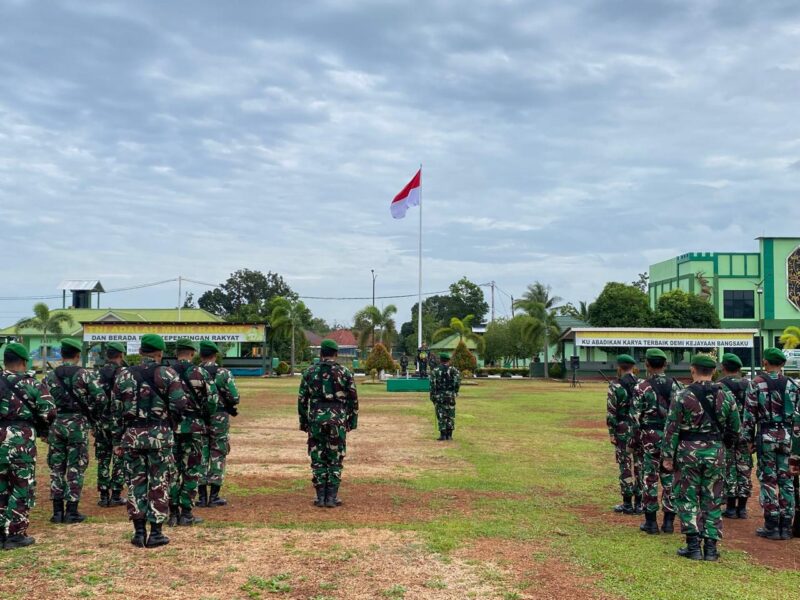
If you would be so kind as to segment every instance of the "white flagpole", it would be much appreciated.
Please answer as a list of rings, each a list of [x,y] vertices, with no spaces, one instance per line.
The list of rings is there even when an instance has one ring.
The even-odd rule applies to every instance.
[[[418,296],[418,348],[421,348],[423,336],[422,335],[422,235],[423,231],[422,224],[422,209],[423,209],[421,180],[420,179],[419,198],[420,199],[419,206],[419,263]],[[422,165],[420,162],[420,175],[421,173]]]

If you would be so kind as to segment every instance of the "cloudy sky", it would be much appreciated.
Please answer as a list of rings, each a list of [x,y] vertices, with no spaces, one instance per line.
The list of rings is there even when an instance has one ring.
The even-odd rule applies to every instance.
[[[63,277],[100,278],[108,289],[182,276],[215,283],[242,267],[281,272],[298,293],[309,296],[370,296],[372,268],[376,269],[378,296],[416,292],[417,213],[400,222],[391,219],[387,205],[423,162],[426,290],[437,291],[464,275],[479,283],[492,281],[516,296],[532,281],[541,279],[567,300],[592,299],[608,280],[631,281],[651,263],[691,250],[755,250],[755,236],[800,234],[800,8],[795,1],[488,0],[150,1],[124,2],[0,0],[0,208],[4,253],[0,296],[49,295]],[[104,306],[175,306],[178,291],[172,285],[104,296]],[[308,301],[315,314],[346,323],[363,301]],[[1,324],[28,314],[31,301],[0,301]],[[508,312],[508,299],[498,296],[498,313]],[[404,321],[412,301],[397,302]]]

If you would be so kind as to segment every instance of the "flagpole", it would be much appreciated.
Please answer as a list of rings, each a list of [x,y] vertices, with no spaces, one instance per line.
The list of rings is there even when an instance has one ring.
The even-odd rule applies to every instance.
[[[422,335],[422,235],[423,231],[422,222],[422,212],[423,208],[421,178],[420,176],[419,198],[420,198],[419,207],[419,266],[418,289],[418,348],[421,348],[423,336]],[[420,175],[421,175],[422,164],[420,162]]]

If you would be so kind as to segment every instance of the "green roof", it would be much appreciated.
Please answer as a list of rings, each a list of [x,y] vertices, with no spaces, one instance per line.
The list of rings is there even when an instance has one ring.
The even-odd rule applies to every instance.
[[[429,350],[434,351],[454,351],[459,342],[459,334],[453,334],[431,345]],[[464,341],[467,347],[471,351],[475,351],[477,348],[477,344],[474,340],[466,339]]]

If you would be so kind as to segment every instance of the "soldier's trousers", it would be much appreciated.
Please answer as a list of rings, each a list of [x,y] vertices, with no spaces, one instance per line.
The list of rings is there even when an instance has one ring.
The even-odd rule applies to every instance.
[[[682,531],[687,534],[698,534],[707,539],[720,540],[722,536],[722,511],[724,491],[724,448],[720,442],[680,442],[675,465],[676,474],[673,488],[674,504],[682,525]]]
[[[643,504],[646,512],[657,512],[659,508],[659,499],[658,488],[661,483],[661,503],[665,512],[675,512],[672,495],[673,479],[673,474],[663,470],[661,449],[663,435],[663,431],[655,429],[643,429],[641,433],[643,451],[642,470]]]
[[[629,448],[627,439],[617,437],[615,447],[615,458],[619,468],[619,474],[620,488],[622,496],[637,496],[642,494],[642,466],[643,456],[640,450],[633,450]]]
[[[438,427],[440,432],[448,430],[453,431],[455,428],[455,424],[456,402],[455,397],[439,397],[433,400],[433,402],[435,408]]]
[[[111,432],[108,428],[96,427],[94,430],[94,438],[95,456],[97,463],[97,489],[100,491],[121,491],[125,483],[125,479],[124,466],[121,458],[114,456],[113,451],[113,441]]]
[[[753,459],[749,449],[748,443],[744,441],[739,441],[736,445],[731,448],[726,448],[725,454],[726,458],[725,489],[726,496],[730,498],[749,498],[752,494],[753,485],[752,481]]]
[[[48,456],[48,465],[50,469],[50,495],[52,499],[63,499],[67,502],[79,502],[81,495],[86,470],[89,462],[88,449],[88,421],[83,417],[69,417],[63,418],[58,416],[51,426],[48,438],[49,449]]]
[[[229,434],[229,414],[224,411],[220,411],[211,416],[210,425],[210,432],[205,438],[203,450],[203,475],[201,483],[205,485],[213,485],[222,486],[224,479],[226,464],[226,458],[230,451]]]
[[[173,506],[179,506],[186,509],[191,509],[194,504],[198,486],[204,475],[203,470],[203,449],[206,436],[201,433],[176,433],[173,451],[175,464],[175,473],[170,490],[170,501]]]
[[[30,512],[35,503],[35,473],[37,450],[33,427],[8,427],[0,426],[0,532],[5,532],[9,535],[23,534],[27,532]]]
[[[162,523],[167,520],[169,508],[169,494],[174,464],[173,447],[157,449],[144,449],[124,448],[125,460],[129,477],[129,485],[127,507],[130,520],[146,520],[152,523]]]
[[[765,516],[793,518],[795,505],[793,477],[789,470],[789,461],[791,450],[789,441],[781,442],[766,441],[763,441],[759,450],[757,474],[760,482],[760,504],[764,511]]]
[[[343,467],[343,462],[346,455],[346,428],[342,422],[332,421],[327,421],[320,423],[311,422],[308,440],[308,453],[311,460],[312,476],[312,481],[315,486],[330,484],[328,485],[340,486]]]

